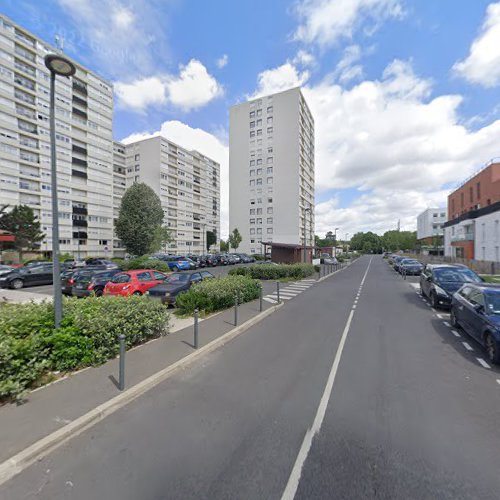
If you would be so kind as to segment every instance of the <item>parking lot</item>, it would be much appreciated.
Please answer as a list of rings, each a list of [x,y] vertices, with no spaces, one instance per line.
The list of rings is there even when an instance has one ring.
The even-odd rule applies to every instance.
[[[433,308],[428,298],[422,295],[420,288],[420,276],[407,276],[406,278],[388,266],[389,271],[393,274],[394,280],[403,282],[407,285],[408,289],[406,293],[409,302],[414,307],[426,310],[428,312],[429,322],[421,327],[431,329],[442,339],[443,343],[451,347],[456,355],[463,358],[476,367],[481,370],[486,370],[492,374],[500,389],[500,365],[494,365],[487,360],[484,348],[473,338],[460,328],[453,328],[450,319],[450,312],[449,308]]]

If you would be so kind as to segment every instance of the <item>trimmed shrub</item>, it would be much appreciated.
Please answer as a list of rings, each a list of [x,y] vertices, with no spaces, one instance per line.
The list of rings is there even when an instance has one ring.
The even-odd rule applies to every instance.
[[[118,336],[124,333],[128,347],[164,334],[168,325],[168,313],[162,304],[143,297],[90,297],[84,300],[64,299],[64,316],[59,329],[53,327],[53,307],[52,303],[0,304],[0,400],[19,397],[48,371],[67,371],[100,364],[118,354],[119,346]]]
[[[259,297],[260,289],[260,284],[256,281],[246,276],[225,276],[212,279],[206,280],[194,285],[186,292],[179,295],[176,300],[176,306],[181,314],[191,314],[197,308],[208,313],[228,308],[234,305],[236,292],[238,292],[240,303],[248,302]]]
[[[153,269],[162,272],[170,272],[170,269],[167,263],[158,259],[154,259],[148,256],[144,256],[129,260],[124,260],[121,265],[121,268],[126,271],[128,270],[141,269]]]
[[[313,264],[283,264],[279,265],[269,264],[262,264],[260,265],[255,265],[233,269],[228,273],[231,275],[235,275],[248,276],[255,279],[268,280],[272,280],[285,278],[302,279],[310,276],[314,274],[315,270]]]

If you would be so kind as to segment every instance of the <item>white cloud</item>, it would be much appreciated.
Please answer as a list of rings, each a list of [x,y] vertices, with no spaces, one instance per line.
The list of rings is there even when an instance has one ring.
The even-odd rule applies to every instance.
[[[316,62],[316,60],[313,54],[302,49],[297,52],[297,53],[293,60],[292,59],[293,64],[297,65],[308,66],[313,66]]]
[[[78,53],[79,60],[111,78],[122,79],[137,75],[151,74],[157,69],[158,63],[157,54],[161,54],[162,62],[166,61],[169,55],[169,49],[166,40],[168,25],[164,15],[160,20],[151,3],[147,0],[136,0],[129,2],[122,0],[56,0],[73,21],[74,29],[63,33],[65,45],[70,52]]]
[[[361,78],[363,75],[363,69],[360,64],[356,64],[361,58],[361,48],[357,45],[350,45],[344,49],[344,53],[341,59],[337,65],[334,72],[335,77],[342,83],[347,83],[352,80]]]
[[[316,43],[322,47],[332,46],[341,38],[351,38],[354,32],[359,28],[363,21],[369,20],[372,24],[368,34],[373,33],[381,22],[390,18],[399,18],[403,16],[403,10],[400,0],[302,0],[297,4],[296,12],[300,20],[300,24],[294,34],[294,39],[306,43]]]
[[[468,81],[472,83],[479,84],[485,87],[493,87],[500,84],[500,2],[493,3],[488,6],[485,20],[483,23],[481,31],[470,47],[469,55],[462,61],[458,62],[453,66],[453,70]]]
[[[400,218],[403,228],[414,228],[417,214],[428,206],[446,203],[446,187],[464,179],[485,162],[499,154],[500,119],[473,131],[464,125],[459,114],[462,95],[444,95],[432,96],[432,81],[416,75],[409,61],[394,60],[385,69],[379,80],[365,80],[347,89],[338,83],[334,72],[315,85],[303,85],[303,92],[315,119],[316,129],[316,189],[325,199],[325,193],[337,193],[343,189],[351,189],[356,197],[348,208],[338,208],[337,194],[317,207],[317,224],[319,232],[330,229],[334,224],[345,232],[371,228],[380,232],[394,227]],[[257,86],[258,92],[269,91],[273,85],[265,85],[260,75]],[[288,63],[287,73],[296,74],[298,70]]]
[[[291,62],[287,62],[279,67],[261,72],[258,76],[258,82],[256,92],[248,98],[253,98],[265,95],[280,92],[295,87],[303,85],[309,78],[309,72],[307,71],[300,72]]]
[[[175,106],[184,110],[189,110],[198,108],[207,104],[213,99],[222,95],[223,91],[221,86],[213,76],[209,74],[204,65],[193,58],[187,65],[182,67],[178,77],[170,79],[166,84],[166,89],[169,101]]]
[[[160,130],[152,133],[145,132],[133,134],[125,139],[121,142],[128,143],[149,137],[160,135],[189,150],[196,150],[221,164],[221,233],[220,237],[227,238],[229,229],[229,219],[228,215],[229,193],[228,187],[229,179],[229,150],[227,144],[224,143],[216,136],[199,128],[193,128],[186,124],[179,121],[166,121],[161,126]]]
[[[229,58],[227,54],[225,54],[218,59],[217,59],[216,63],[217,67],[221,69],[225,67],[228,63],[229,62]]]
[[[116,82],[114,86],[115,93],[122,104],[140,112],[150,105],[158,105],[166,103],[165,86],[161,79],[156,77],[140,79],[130,83]]]
[[[129,83],[123,82],[115,82],[115,90],[121,106],[130,108],[136,111],[144,111],[148,106],[155,105],[169,104],[184,111],[188,111],[202,107],[223,93],[222,87],[213,76],[208,73],[204,65],[193,58],[187,65],[180,67],[180,72],[178,76],[167,75],[138,79]]]

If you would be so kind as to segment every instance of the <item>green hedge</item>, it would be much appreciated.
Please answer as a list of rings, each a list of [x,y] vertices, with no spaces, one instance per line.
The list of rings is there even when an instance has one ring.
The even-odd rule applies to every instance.
[[[118,335],[125,334],[128,347],[132,346],[165,333],[168,325],[168,313],[163,305],[143,297],[90,297],[84,300],[64,299],[64,316],[59,329],[53,329],[53,305],[48,303],[34,304],[0,304],[0,400],[17,397],[31,387],[48,371],[67,371],[104,363],[108,359],[115,357],[118,352]]]
[[[236,292],[239,292],[239,302],[242,303],[248,302],[259,297],[260,289],[260,285],[257,281],[245,276],[225,276],[203,281],[193,286],[186,292],[179,295],[176,300],[176,306],[181,314],[191,314],[197,308],[208,313],[228,308],[234,305]]]
[[[167,263],[158,259],[154,259],[148,256],[143,256],[138,258],[129,260],[123,260],[121,266],[123,270],[146,269],[153,269],[157,270],[161,272],[170,272],[170,269]]]
[[[302,279],[313,275],[315,271],[314,266],[310,264],[283,264],[279,265],[269,264],[263,264],[259,265],[254,265],[232,269],[229,273],[231,275],[235,275],[248,276],[255,279],[268,280],[285,278]]]

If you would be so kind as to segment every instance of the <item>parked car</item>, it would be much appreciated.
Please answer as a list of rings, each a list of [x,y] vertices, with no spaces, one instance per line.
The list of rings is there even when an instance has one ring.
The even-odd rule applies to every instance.
[[[208,255],[204,255],[203,258],[205,262],[206,267],[213,267],[217,266],[217,257],[211,254],[206,254]]]
[[[229,254],[225,254],[225,259],[227,260],[227,264],[231,265],[235,265],[236,263],[236,259],[232,256],[234,255]]]
[[[196,268],[205,267],[205,263],[206,262],[202,261],[202,256],[198,255],[188,254],[187,257],[188,258],[191,260],[196,264]]]
[[[38,260],[34,259],[36,260],[32,260],[26,261],[23,265],[23,267],[28,268],[35,266],[38,266],[44,264],[52,264],[52,262],[51,261],[42,259]]]
[[[5,265],[0,265],[0,276],[3,275],[7,274],[11,272],[15,269],[13,266]]]
[[[468,268],[460,265],[432,264],[428,264],[425,268],[420,276],[420,286],[422,295],[429,298],[433,307],[437,308],[442,307],[450,307],[453,294],[457,291],[466,283],[480,283],[483,281],[478,275]]]
[[[7,273],[0,276],[0,287],[18,289],[29,286],[53,284],[53,267],[51,263],[48,264],[43,264],[35,266],[17,268]]]
[[[189,270],[191,268],[190,262],[184,258],[180,256],[160,256],[159,259],[167,263],[171,271]]]
[[[77,273],[73,281],[71,292],[72,295],[78,297],[87,297],[93,294],[99,297],[103,295],[106,284],[117,274],[121,272],[121,269],[113,269],[109,270],[104,270],[84,271]]]
[[[165,281],[149,289],[145,294],[156,300],[161,300],[162,303],[169,305],[175,305],[177,297],[179,294],[189,289],[194,284],[206,279],[214,278],[214,275],[207,271],[203,270],[198,272],[190,273],[174,273],[168,276]]]
[[[142,269],[140,270],[133,270],[125,272],[121,272],[114,275],[110,281],[104,286],[104,295],[119,295],[123,296],[138,295],[142,295],[152,287],[162,283],[167,277],[167,275],[155,270]]]
[[[228,265],[229,263],[227,256],[226,256],[222,254],[218,254],[220,255],[216,255],[215,258],[218,266],[219,265]]]
[[[95,266],[105,266],[106,269],[116,269],[120,267],[114,262],[109,260],[96,258],[90,258],[85,260],[85,265],[94,267]]]
[[[236,253],[232,253],[228,255],[235,261],[235,264],[238,264],[242,262],[241,259],[240,255]]]
[[[407,275],[420,275],[424,268],[424,267],[418,260],[412,259],[402,259],[399,264],[398,269],[401,274],[405,273]]]
[[[453,295],[450,314],[452,326],[461,328],[485,348],[488,358],[492,363],[500,364],[500,285],[484,284],[466,284],[457,292]]]
[[[106,270],[106,265],[96,265],[94,266],[86,266],[82,268],[78,268],[63,270],[60,275],[61,279],[61,285],[62,293],[65,295],[72,296],[72,291],[76,278],[82,275],[87,274],[89,275],[99,270]],[[119,267],[117,270],[120,271]]]
[[[393,260],[393,268],[397,271],[399,272],[399,266],[400,262],[405,258],[402,256],[395,256]]]
[[[194,260],[187,256],[180,256],[179,259],[185,260],[189,264],[189,268],[190,270],[194,270],[198,268],[199,266],[198,262]]]
[[[242,263],[250,263],[255,262],[255,258],[252,256],[248,256],[247,254],[241,253],[239,254],[238,254],[240,258]]]

